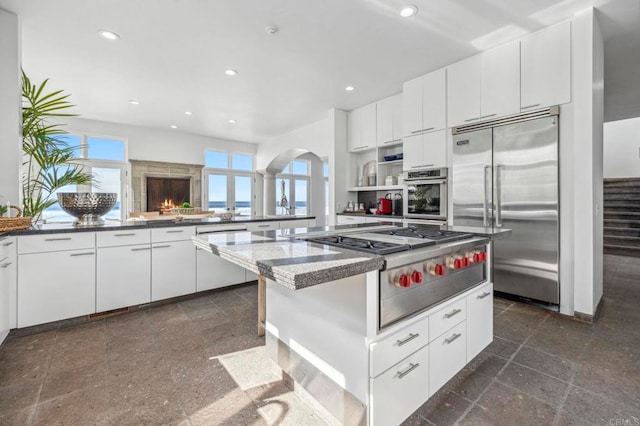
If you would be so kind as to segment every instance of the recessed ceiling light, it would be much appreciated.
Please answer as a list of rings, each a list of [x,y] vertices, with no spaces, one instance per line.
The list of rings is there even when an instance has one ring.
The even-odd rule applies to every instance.
[[[345,89],[346,91],[351,92],[355,90],[355,87],[350,85],[348,86],[346,86]]]
[[[225,72],[226,75],[231,76],[236,76],[238,73],[238,71],[233,69],[226,69]]]
[[[108,40],[116,40],[120,38],[121,37],[117,34],[111,31],[105,30],[99,30],[98,32],[100,36]]]
[[[171,125],[170,127],[173,129],[177,129],[177,125]]]
[[[192,112],[190,111],[185,111],[185,115],[189,115],[188,116],[192,115]]]
[[[409,5],[402,7],[399,12],[400,16],[406,18],[410,17],[416,14],[418,10],[416,6],[414,5]]]
[[[231,119],[230,120],[229,118],[228,123],[233,124],[237,123],[237,120]]]
[[[133,100],[129,100],[129,103],[133,105],[139,105],[140,103],[139,101],[132,99]]]

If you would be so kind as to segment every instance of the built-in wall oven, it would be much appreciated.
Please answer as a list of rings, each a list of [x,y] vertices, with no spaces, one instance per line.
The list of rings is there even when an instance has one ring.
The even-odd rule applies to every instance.
[[[404,216],[408,218],[439,220],[447,220],[447,168],[430,168],[426,169],[408,171],[404,173],[404,186],[403,190],[404,210]]]

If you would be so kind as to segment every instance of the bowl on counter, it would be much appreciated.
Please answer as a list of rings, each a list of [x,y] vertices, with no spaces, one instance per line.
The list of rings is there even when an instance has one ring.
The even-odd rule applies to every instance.
[[[74,193],[58,193],[57,197],[60,207],[67,213],[77,218],[76,226],[94,226],[104,224],[104,220],[101,217],[112,209],[117,201],[118,193],[102,193],[76,192]]]
[[[369,210],[371,214],[376,214],[377,208],[370,208]]]

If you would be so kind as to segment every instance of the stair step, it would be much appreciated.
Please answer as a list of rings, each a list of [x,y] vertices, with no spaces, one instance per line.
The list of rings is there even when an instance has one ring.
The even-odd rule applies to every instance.
[[[605,235],[604,238],[606,244],[613,244],[635,246],[640,246],[640,237],[631,236],[623,235]]]
[[[605,220],[608,219],[618,219],[639,220],[640,218],[640,212],[623,212],[613,211],[606,209],[604,211],[604,216]]]
[[[640,220],[611,219],[605,218],[604,221],[603,226],[606,227],[630,228],[637,229],[635,228],[640,228]]]
[[[640,203],[631,201],[626,202],[622,201],[609,202],[605,201],[604,205],[605,209],[622,209],[640,212]]]
[[[603,179],[603,185],[605,188],[622,187],[633,187],[635,186],[640,187],[640,178],[621,178],[619,179]]]
[[[605,237],[610,236],[627,236],[640,237],[640,227],[637,228],[623,227],[605,226],[603,229],[603,233]]]
[[[610,201],[617,202],[640,202],[640,190],[633,193],[613,193],[605,192],[603,197],[605,205]]]
[[[640,257],[640,247],[630,247],[615,245],[605,244],[603,247],[604,254],[612,254],[633,257]]]

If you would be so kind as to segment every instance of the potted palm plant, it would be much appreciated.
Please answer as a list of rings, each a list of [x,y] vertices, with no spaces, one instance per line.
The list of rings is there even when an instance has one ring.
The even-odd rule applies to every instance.
[[[22,181],[23,215],[31,218],[36,222],[40,219],[44,210],[56,203],[55,192],[68,185],[80,185],[92,182],[92,175],[83,171],[80,164],[75,160],[79,146],[71,146],[62,136],[68,133],[63,129],[63,124],[49,122],[53,119],[77,115],[67,112],[73,105],[68,101],[69,95],[60,90],[51,92],[45,91],[48,79],[39,84],[34,85],[23,70],[22,75],[22,137],[23,159]]]

